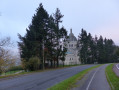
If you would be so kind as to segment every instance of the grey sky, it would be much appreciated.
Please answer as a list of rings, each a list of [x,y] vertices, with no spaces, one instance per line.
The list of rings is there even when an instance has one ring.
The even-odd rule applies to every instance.
[[[67,29],[68,33],[71,27],[76,37],[80,33],[82,28],[83,28],[88,32],[90,32],[93,36],[96,35],[98,36],[101,35],[104,37],[113,39],[115,42],[115,43],[119,45],[119,4],[119,0],[0,0],[0,14],[1,12],[0,21],[0,35],[5,36],[10,36],[14,41],[18,41],[17,33],[19,33],[22,35],[23,35],[27,32],[25,30],[31,22],[31,19],[32,17],[35,13],[36,8],[39,6],[39,3],[43,3],[44,7],[48,12],[50,14],[54,13],[57,7],[58,7],[63,15],[64,15],[62,25]]]

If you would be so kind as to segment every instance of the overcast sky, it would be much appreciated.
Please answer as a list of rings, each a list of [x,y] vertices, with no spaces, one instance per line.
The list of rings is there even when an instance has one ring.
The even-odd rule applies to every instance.
[[[98,36],[102,35],[104,37],[113,39],[116,44],[119,45],[119,0],[0,0],[0,36],[10,36],[14,42],[18,41],[19,40],[17,36],[18,33],[22,35],[25,35],[26,31],[26,29],[29,25],[31,22],[32,17],[35,13],[36,8],[38,7],[41,2],[49,14],[55,13],[56,8],[59,8],[61,12],[64,16],[62,20],[63,20],[63,23],[60,25],[62,25],[66,28],[69,33],[71,27],[76,38],[81,31],[82,27],[83,28],[89,33],[90,32],[93,36],[97,35]]]

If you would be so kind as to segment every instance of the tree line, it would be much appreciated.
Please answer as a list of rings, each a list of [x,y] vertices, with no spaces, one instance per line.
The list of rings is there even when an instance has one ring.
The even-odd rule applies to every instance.
[[[119,62],[119,55],[118,51],[119,53],[118,49],[119,50],[118,46],[115,45],[113,40],[112,39],[108,39],[104,38],[101,36],[98,38],[97,36],[93,37],[92,37],[91,33],[87,33],[86,30],[82,29],[81,32],[81,34],[79,34],[78,40],[79,54],[81,63],[85,64],[98,63],[108,63]]]
[[[63,47],[62,42],[65,42],[67,39],[68,38],[66,29],[62,26],[61,28],[60,24],[62,23],[62,19],[64,15],[63,16],[58,8],[57,8],[55,13],[51,15],[49,15],[47,11],[44,8],[42,4],[40,4],[38,8],[37,7],[36,12],[32,18],[31,24],[29,26],[26,30],[26,32],[25,36],[21,36],[19,33],[18,36],[20,40],[18,43],[22,64],[25,70],[37,70],[42,68],[43,69],[47,67],[49,67],[46,63],[50,63],[50,68],[51,67],[59,67],[59,61],[60,59],[63,63],[65,61],[66,51],[67,53],[67,48],[65,48],[65,44]],[[95,36],[94,39],[90,33],[88,35],[87,33],[83,28],[81,31],[81,34],[79,34],[77,46],[79,51],[78,56],[79,54],[81,63],[85,64],[98,63],[104,63],[117,62],[119,57],[119,50],[117,46],[114,43],[112,39],[108,39],[104,38],[101,36],[99,38]]]
[[[61,42],[66,40],[67,36],[67,32],[65,28],[63,27],[64,26],[60,27],[60,23],[62,23],[62,20],[63,16],[58,8],[57,8],[55,13],[51,15],[49,15],[47,11],[44,8],[42,4],[40,4],[38,8],[36,10],[36,14],[32,17],[32,21],[27,30],[25,31],[27,32],[25,36],[20,36],[22,35],[18,34],[20,41],[18,44],[22,61],[24,68],[25,69],[32,70],[36,70],[40,68],[45,69],[43,68],[47,67],[46,63],[49,62],[51,63],[50,67],[58,67],[59,65],[59,59],[63,61],[65,60],[66,47],[62,47]]]

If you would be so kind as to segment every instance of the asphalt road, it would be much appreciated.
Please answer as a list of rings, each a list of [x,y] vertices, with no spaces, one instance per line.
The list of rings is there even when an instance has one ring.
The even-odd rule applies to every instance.
[[[116,64],[116,67],[119,71],[119,64]]]
[[[83,66],[79,66],[67,68],[61,69],[50,71],[36,73],[24,76],[12,78],[13,79],[4,80],[0,80],[0,90],[45,90],[50,87],[70,77],[78,73],[83,70],[84,70],[93,66],[96,66],[94,65],[81,65]]]
[[[113,70],[118,77],[119,77],[119,64],[115,64],[113,68]]]
[[[111,90],[111,89],[106,78],[105,71],[105,69],[108,64],[104,64],[106,65],[103,65],[95,69],[90,72],[81,80],[77,82],[77,86],[79,83],[79,86],[72,89],[73,90]]]

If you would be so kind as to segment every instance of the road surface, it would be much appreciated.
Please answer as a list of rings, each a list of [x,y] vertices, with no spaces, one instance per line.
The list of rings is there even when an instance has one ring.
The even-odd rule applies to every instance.
[[[119,77],[119,64],[115,64],[113,68],[113,70],[118,77]]]
[[[12,78],[13,79],[4,80],[0,80],[0,90],[45,90],[50,87],[70,77],[78,73],[83,70],[84,70],[93,66],[96,66],[94,65],[81,65],[83,66],[79,66],[67,68],[61,69],[50,71],[36,73],[24,76]]]
[[[103,65],[91,71],[81,80],[77,82],[78,87],[72,88],[72,90],[111,90],[111,89],[107,81],[105,73],[105,69],[108,64],[104,64],[106,65]]]

